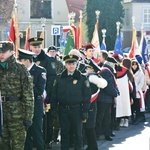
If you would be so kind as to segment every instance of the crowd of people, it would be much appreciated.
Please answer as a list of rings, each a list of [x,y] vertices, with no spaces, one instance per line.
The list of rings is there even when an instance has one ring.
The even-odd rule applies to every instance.
[[[46,52],[42,49],[42,38],[34,37],[28,40],[30,46],[29,50],[18,49],[18,56],[15,56],[15,48],[13,43],[8,41],[0,41],[0,87],[1,99],[0,106],[1,110],[0,117],[0,150],[31,150],[35,147],[37,150],[52,149],[52,142],[60,142],[61,144],[60,150],[69,150],[70,147],[74,147],[75,150],[81,150],[85,144],[87,145],[86,150],[98,150],[97,140],[100,140],[101,135],[104,135],[105,140],[112,141],[115,135],[114,130],[118,130],[122,127],[128,127],[129,124],[136,125],[140,122],[145,122],[145,111],[150,112],[150,66],[149,62],[143,64],[142,58],[139,54],[132,59],[115,54],[110,53],[105,50],[100,50],[97,58],[94,58],[94,53],[95,47],[91,44],[87,44],[78,50],[74,49],[70,50],[69,54],[65,56],[59,56],[58,49],[54,46],[49,46]],[[59,139],[59,133],[61,138]]]

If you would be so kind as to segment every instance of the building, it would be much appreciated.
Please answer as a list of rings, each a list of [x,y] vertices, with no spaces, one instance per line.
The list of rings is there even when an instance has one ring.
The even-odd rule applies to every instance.
[[[137,36],[138,42],[140,42],[141,36],[141,29],[142,25],[144,29],[145,30],[147,35],[150,35],[150,0],[126,0],[124,1],[125,15],[124,22],[122,31],[123,33],[123,47],[129,47],[131,46],[132,36],[132,17],[134,16],[135,19],[134,26],[136,28],[137,32]]]

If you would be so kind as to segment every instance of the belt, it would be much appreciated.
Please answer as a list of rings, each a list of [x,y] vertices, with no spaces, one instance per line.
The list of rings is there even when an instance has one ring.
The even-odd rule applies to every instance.
[[[60,106],[66,109],[70,109],[77,108],[81,106],[80,104],[71,105],[67,105],[60,103],[59,102],[59,106]]]
[[[19,97],[11,97],[1,96],[2,102],[11,101],[18,101],[22,99]]]

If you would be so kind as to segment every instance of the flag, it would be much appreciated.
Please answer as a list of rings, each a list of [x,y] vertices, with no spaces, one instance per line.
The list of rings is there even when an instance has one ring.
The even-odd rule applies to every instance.
[[[100,49],[102,50],[106,50],[106,45],[104,41],[102,41]]]
[[[141,54],[143,59],[144,64],[146,64],[148,60],[148,51],[146,41],[145,36],[142,35],[140,45]]]
[[[14,18],[13,16],[11,20],[11,21],[9,34],[8,39],[8,41],[10,41],[14,43],[15,44],[16,37],[15,32]]]
[[[134,27],[132,34],[132,41],[131,48],[129,52],[129,58],[131,58],[131,59],[135,57],[135,55],[141,55],[139,49],[137,39],[136,33],[136,29]]]
[[[8,40],[9,41],[13,42],[15,46],[15,55],[17,56],[18,55],[19,41],[19,35],[18,22],[18,18],[17,13],[15,13],[12,18],[10,26],[10,30]]]
[[[45,32],[43,27],[41,34],[40,33],[40,38],[43,38],[42,44],[42,48],[45,48],[44,40],[45,38]]]
[[[2,132],[3,122],[3,116],[2,109],[2,105],[1,92],[0,93],[0,136],[2,136]]]
[[[26,36],[24,48],[25,50],[29,50],[29,42],[28,41],[31,35],[31,25],[29,25],[29,26],[26,30]]]
[[[118,55],[122,60],[123,56],[122,47],[122,43],[120,35],[117,35],[116,38],[114,49],[114,54],[118,54]]]
[[[96,59],[98,56],[98,54],[100,50],[99,36],[98,33],[98,22],[96,22],[95,27],[93,34],[93,37],[91,43],[95,46],[95,50],[93,55]]]
[[[65,50],[65,55],[69,55],[67,54],[69,53],[71,49],[75,48],[74,38],[72,30],[72,28],[69,32],[69,33],[66,45]]]

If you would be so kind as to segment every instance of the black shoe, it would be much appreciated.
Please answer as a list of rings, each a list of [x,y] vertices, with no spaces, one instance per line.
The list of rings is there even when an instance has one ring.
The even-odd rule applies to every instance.
[[[111,134],[111,137],[115,137],[115,133],[113,131]]]
[[[54,139],[54,142],[59,142],[59,139]]]
[[[133,125],[137,125],[139,122],[140,121],[136,120],[133,122]]]
[[[105,140],[109,141],[113,141],[113,139],[109,136],[105,136]]]

